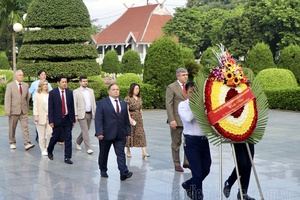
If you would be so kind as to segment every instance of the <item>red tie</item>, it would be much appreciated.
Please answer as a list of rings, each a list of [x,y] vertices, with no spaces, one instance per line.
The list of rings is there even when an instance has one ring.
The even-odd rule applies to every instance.
[[[186,98],[187,98],[187,95],[185,85],[186,84],[182,83],[183,91]]]
[[[62,115],[65,115],[66,113],[65,100],[64,95],[64,91],[63,90],[61,91],[62,95],[61,94],[62,102]]]
[[[118,100],[117,99],[115,100],[116,104],[116,113],[118,117],[120,114]]]
[[[21,96],[22,94],[22,85],[23,84],[19,83],[19,89]]]

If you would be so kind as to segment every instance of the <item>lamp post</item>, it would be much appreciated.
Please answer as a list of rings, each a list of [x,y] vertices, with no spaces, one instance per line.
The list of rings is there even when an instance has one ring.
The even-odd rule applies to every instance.
[[[23,27],[20,23],[15,23],[13,26],[12,36],[13,50],[13,70],[15,73],[16,69],[16,49],[15,45],[16,47],[15,40],[15,32],[19,32],[22,31]]]

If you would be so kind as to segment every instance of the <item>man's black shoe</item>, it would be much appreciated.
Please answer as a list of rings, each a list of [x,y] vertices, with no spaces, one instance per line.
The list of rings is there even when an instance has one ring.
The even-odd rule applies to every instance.
[[[53,154],[52,153],[48,153],[48,158],[51,160],[53,160]]]
[[[224,183],[223,193],[227,199],[230,195],[231,189],[231,187],[228,182],[227,179]]]
[[[101,172],[101,177],[108,178],[108,174],[105,172]]]
[[[124,181],[132,176],[134,174],[131,172],[127,172],[127,174],[125,175],[123,175],[120,177],[121,181]]]
[[[246,200],[254,200],[256,199],[251,197],[247,194],[243,194],[243,199]],[[240,192],[238,192],[237,197],[238,200],[241,200]]]
[[[73,163],[70,159],[66,158],[65,161],[65,163],[69,164],[73,164]]]
[[[182,187],[186,190],[187,196],[191,199],[193,199],[192,191],[191,190],[187,184],[185,183],[187,182],[183,182],[182,185]]]

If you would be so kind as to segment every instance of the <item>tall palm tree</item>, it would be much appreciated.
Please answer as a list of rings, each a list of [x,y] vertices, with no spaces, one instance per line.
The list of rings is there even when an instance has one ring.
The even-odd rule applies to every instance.
[[[13,43],[13,47],[11,48],[15,48],[15,34],[13,30],[13,24],[19,22],[17,23],[22,23],[22,18],[23,14],[25,14],[27,9],[29,5],[32,0],[1,0],[0,3],[0,49],[5,50],[8,57],[11,57],[11,52],[10,52],[8,47],[11,47],[12,42]],[[11,34],[11,39],[8,38],[10,32]]]

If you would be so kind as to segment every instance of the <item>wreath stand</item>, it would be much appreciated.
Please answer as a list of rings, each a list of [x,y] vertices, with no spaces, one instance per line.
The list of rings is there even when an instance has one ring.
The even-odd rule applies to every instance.
[[[241,182],[240,183],[240,178],[237,161],[235,152],[235,148],[234,145],[232,145],[234,142],[230,142],[226,141],[225,142],[221,142],[219,149],[220,153],[220,174],[220,200],[222,200],[223,196],[222,192],[223,188],[222,174],[222,144],[225,143],[230,143],[231,145],[233,156],[236,169],[238,185],[239,185],[239,191],[242,191]],[[257,186],[259,191],[261,200],[265,200],[264,199],[261,188],[258,178],[255,166],[253,161],[248,143],[244,142],[242,142],[246,144],[247,149],[250,161],[251,161],[253,171],[256,181]],[[245,200],[244,199],[242,192],[240,192],[240,194],[241,200]]]

